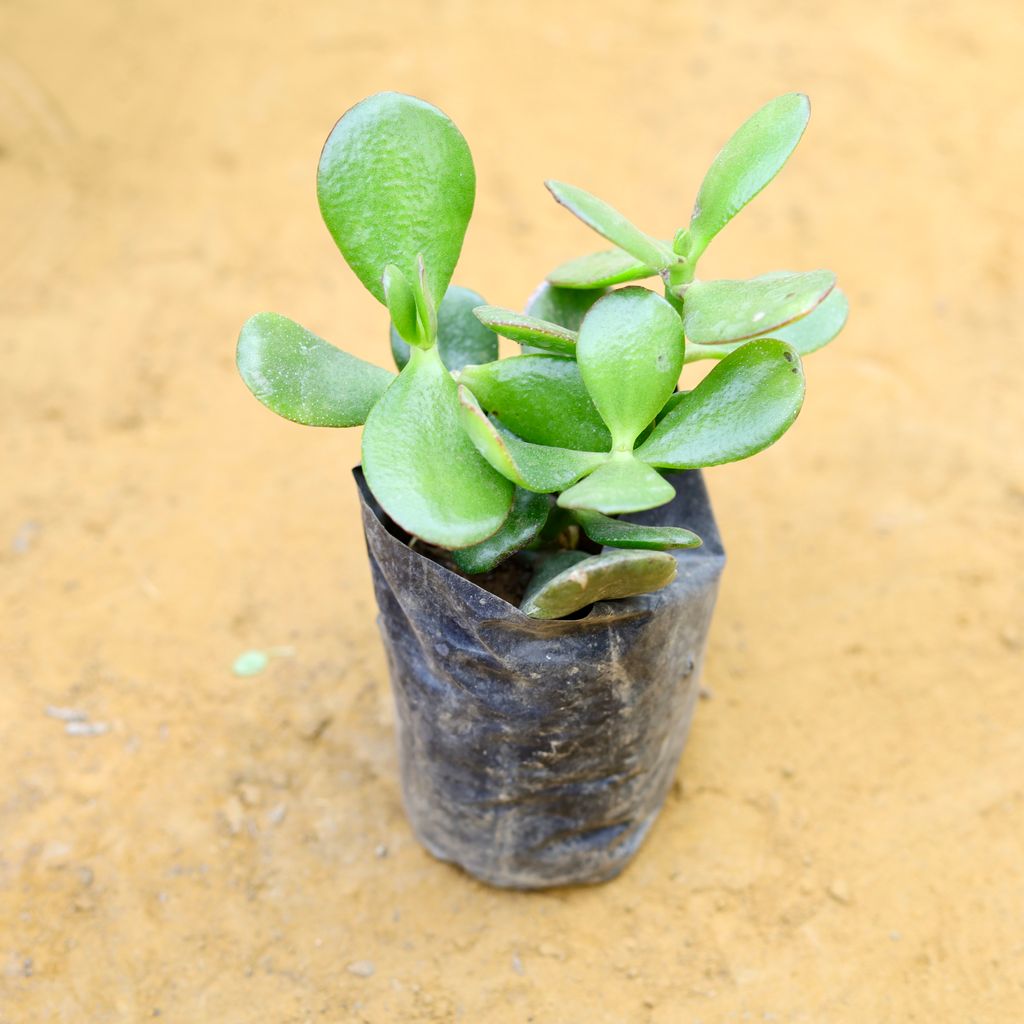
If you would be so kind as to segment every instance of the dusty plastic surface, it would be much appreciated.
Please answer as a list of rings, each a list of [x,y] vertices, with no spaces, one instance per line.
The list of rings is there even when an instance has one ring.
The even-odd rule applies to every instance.
[[[675,552],[680,567],[676,580],[658,592],[615,602],[598,602],[577,619],[539,621],[413,550],[375,502],[357,468],[365,533],[396,705],[403,796],[414,830],[429,852],[496,886],[527,888],[599,882],[616,876],[637,850],[661,808],[687,736],[697,696],[706,636],[725,558],[701,475],[695,471],[672,476],[678,495],[667,506],[626,517],[633,522],[685,526],[703,537],[703,547]]]

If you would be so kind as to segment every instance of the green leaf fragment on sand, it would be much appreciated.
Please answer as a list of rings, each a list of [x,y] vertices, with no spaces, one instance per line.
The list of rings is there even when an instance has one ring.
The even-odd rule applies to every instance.
[[[253,649],[245,651],[236,658],[232,666],[232,670],[235,675],[241,677],[250,677],[260,674],[268,665],[270,658],[269,654],[262,650]]]

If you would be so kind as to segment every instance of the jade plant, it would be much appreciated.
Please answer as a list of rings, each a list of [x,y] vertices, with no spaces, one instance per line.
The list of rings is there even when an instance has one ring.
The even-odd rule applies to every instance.
[[[748,280],[700,280],[698,262],[711,240],[780,170],[803,134],[809,115],[808,99],[797,93],[777,97],[748,119],[719,152],[703,180],[688,224],[668,238],[648,235],[608,204],[577,187],[549,180],[552,196],[613,246],[565,263],[550,273],[520,312],[487,304],[478,293],[451,283],[475,200],[475,171],[467,143],[451,120],[433,105],[406,95],[382,92],[355,105],[335,124],[320,158],[316,188],[323,219],[349,267],[390,316],[390,345],[398,374],[347,354],[282,315],[261,312],[247,321],[238,339],[237,366],[248,388],[268,408],[298,423],[330,427],[363,426],[362,467],[368,487],[388,517],[427,550],[446,551],[451,567],[486,584],[488,574],[513,555],[530,575],[521,606],[526,615],[545,618],[563,617],[593,602],[653,591],[673,580],[678,563],[668,550],[696,546],[701,539],[686,528],[641,526],[615,517],[665,505],[676,493],[666,474],[745,459],[775,442],[801,410],[805,384],[800,358],[835,338],[847,317],[847,303],[830,271],[768,273]],[[719,362],[693,387],[679,380],[685,364],[701,359]],[[499,335],[521,345],[520,354],[499,359]],[[634,282],[658,277],[660,294]]]

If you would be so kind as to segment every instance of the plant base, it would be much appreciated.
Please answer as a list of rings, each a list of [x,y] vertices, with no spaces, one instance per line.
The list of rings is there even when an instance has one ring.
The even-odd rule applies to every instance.
[[[671,477],[678,494],[670,504],[625,518],[638,523],[685,526],[703,537],[703,547],[675,553],[680,569],[675,581],[656,593],[591,606],[580,619],[537,620],[410,548],[404,535],[378,507],[357,468],[364,527],[396,706],[403,795],[407,812],[420,841],[436,857],[457,864],[482,881],[501,887],[534,888],[605,881],[617,875],[634,855],[662,807],[687,736],[697,697],[704,647],[725,557],[702,478],[696,470]]]

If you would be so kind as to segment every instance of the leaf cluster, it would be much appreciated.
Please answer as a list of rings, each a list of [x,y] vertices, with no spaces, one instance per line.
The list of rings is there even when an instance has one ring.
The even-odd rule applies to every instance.
[[[237,364],[245,384],[262,403],[289,420],[316,426],[363,426],[362,463],[368,486],[392,519],[412,536],[450,552],[465,574],[486,573],[514,554],[530,564],[533,576],[520,607],[532,617],[561,617],[593,602],[657,590],[675,577],[677,562],[670,549],[696,546],[701,540],[687,529],[640,526],[615,517],[663,505],[675,496],[665,472],[711,466],[749,457],[776,441],[795,420],[805,395],[801,358],[834,338],[847,317],[847,303],[830,271],[768,273],[748,280],[700,280],[697,264],[712,239],[779,171],[802,136],[810,112],[806,97],[793,93],[774,99],[745,122],[715,158],[699,190],[690,220],[667,240],[647,234],[607,203],[571,184],[546,182],[554,198],[613,246],[570,261],[553,270],[520,312],[487,304],[481,295],[451,283],[475,200],[475,170],[466,141],[448,116],[422,99],[382,92],[352,107],[334,126],[320,157],[316,190],[324,221],[350,268],[390,315],[390,344],[397,374],[345,353],[284,316],[263,312],[246,321],[238,341]],[[695,387],[679,390],[684,363],[707,359],[719,361]],[[520,344],[520,354],[499,360],[499,335]],[[634,282],[658,277],[662,294]]]

